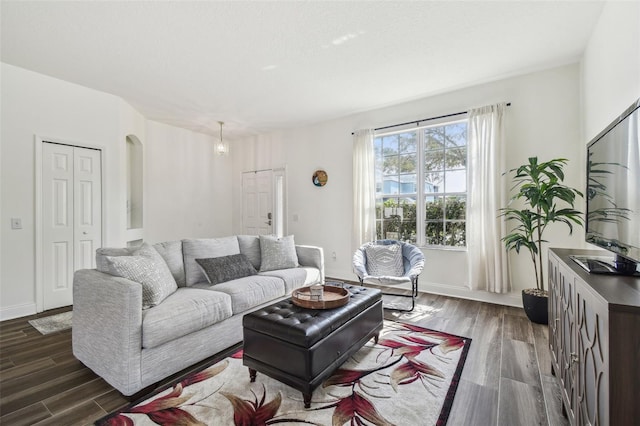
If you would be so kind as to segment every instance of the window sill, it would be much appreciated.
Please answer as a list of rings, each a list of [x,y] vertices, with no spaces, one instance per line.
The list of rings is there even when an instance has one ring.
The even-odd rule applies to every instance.
[[[458,247],[436,246],[422,246],[418,248],[422,249],[420,250],[440,251],[461,252],[468,252],[467,247]]]

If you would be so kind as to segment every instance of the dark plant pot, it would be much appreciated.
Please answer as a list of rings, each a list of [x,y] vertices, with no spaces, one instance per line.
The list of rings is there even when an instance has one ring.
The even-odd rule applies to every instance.
[[[525,312],[530,321],[540,324],[548,324],[548,293],[540,291],[536,289],[526,289],[522,291],[522,299]]]

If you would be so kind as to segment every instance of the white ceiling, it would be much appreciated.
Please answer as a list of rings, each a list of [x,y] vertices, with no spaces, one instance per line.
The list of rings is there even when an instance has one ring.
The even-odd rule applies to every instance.
[[[1,0],[1,59],[8,63],[122,97],[149,119],[214,135],[219,133],[218,120],[225,121],[225,138],[234,139],[273,130],[314,123],[517,74],[579,60],[602,10],[603,2],[569,1],[331,1],[223,2],[219,1],[129,2],[60,1],[18,2]]]

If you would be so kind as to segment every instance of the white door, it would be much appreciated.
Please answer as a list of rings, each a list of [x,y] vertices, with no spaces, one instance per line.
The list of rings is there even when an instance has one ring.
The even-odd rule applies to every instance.
[[[73,272],[78,269],[95,267],[95,251],[101,244],[101,151],[53,143],[43,143],[42,150],[42,295],[44,310],[73,304],[72,291]]]
[[[259,171],[243,173],[242,185],[243,195],[243,233],[249,235],[264,235],[273,233],[273,172],[270,170]]]
[[[99,150],[74,147],[74,241],[74,271],[80,269],[91,269],[95,267],[95,252],[101,245],[101,154]]]

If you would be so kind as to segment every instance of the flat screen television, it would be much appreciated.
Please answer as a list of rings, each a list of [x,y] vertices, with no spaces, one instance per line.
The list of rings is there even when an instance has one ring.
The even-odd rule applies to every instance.
[[[639,269],[640,259],[640,98],[591,141],[587,146],[587,167],[586,210],[585,225],[587,242],[613,253],[609,256],[590,257],[576,256],[573,259],[590,272],[632,275],[640,275]]]

